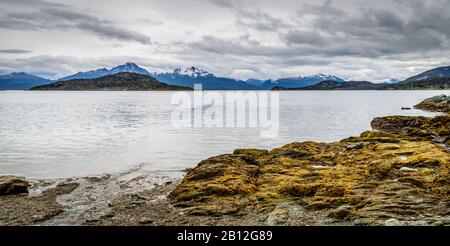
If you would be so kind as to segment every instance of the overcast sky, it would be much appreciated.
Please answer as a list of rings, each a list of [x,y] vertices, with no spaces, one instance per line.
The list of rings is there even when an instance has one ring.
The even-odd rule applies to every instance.
[[[51,78],[57,78],[77,72],[105,67],[109,68],[130,61],[134,62],[152,72],[169,71],[177,67],[194,66],[202,67],[217,75],[245,79],[250,77],[263,79],[324,73],[333,74],[347,79],[381,81],[392,78],[404,79],[425,70],[439,66],[450,65],[450,0],[444,0],[338,0],[312,1],[290,0],[114,0],[103,1],[83,0],[50,1],[40,0],[0,0],[0,74],[16,71],[23,71]]]

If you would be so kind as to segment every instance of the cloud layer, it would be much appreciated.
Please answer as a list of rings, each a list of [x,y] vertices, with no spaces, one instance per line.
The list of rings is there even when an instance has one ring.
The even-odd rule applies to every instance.
[[[150,44],[150,37],[143,34],[120,27],[118,24],[111,21],[103,20],[93,15],[87,14],[80,11],[73,10],[73,7],[41,1],[34,2],[29,0],[26,2],[35,3],[31,6],[37,6],[37,10],[24,11],[18,8],[18,10],[4,13],[0,18],[0,28],[16,30],[34,30],[43,31],[56,29],[70,31],[75,29],[77,30],[84,31],[105,39],[116,39],[122,41],[133,41],[145,44]],[[14,3],[9,4],[14,5]]]
[[[305,1],[283,0],[276,1],[260,0],[225,1],[221,0],[194,0],[152,1],[134,0],[126,3],[114,0],[90,2],[68,0],[63,3],[40,0],[29,0],[19,1],[5,0],[0,3],[0,31],[8,40],[0,41],[0,53],[8,55],[0,59],[0,72],[26,69],[51,76],[62,76],[72,72],[130,61],[143,62],[148,70],[155,71],[193,65],[204,67],[216,74],[241,78],[274,78],[312,74],[321,72],[333,74],[350,79],[384,81],[393,78],[403,79],[414,74],[437,66],[450,65],[450,5],[447,0],[382,0],[378,1],[344,0]]]
[[[0,49],[0,53],[3,53],[18,54],[30,53],[32,52],[28,50],[16,49]]]

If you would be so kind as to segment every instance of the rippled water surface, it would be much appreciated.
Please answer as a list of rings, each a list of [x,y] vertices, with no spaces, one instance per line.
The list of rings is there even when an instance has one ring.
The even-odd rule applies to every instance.
[[[253,147],[270,149],[295,141],[335,141],[370,129],[370,122],[374,117],[390,115],[434,115],[418,110],[401,111],[401,107],[409,107],[428,97],[447,92],[437,91],[301,91],[280,92],[280,127],[278,138],[264,139],[260,137],[261,128],[174,128],[171,123],[171,113],[175,106],[170,103],[173,92],[49,92],[5,91],[0,93],[0,175],[7,174],[22,175],[32,178],[58,178],[125,171],[138,165],[155,172],[177,173],[181,170],[195,166],[201,160],[214,155],[232,152],[235,148]]]

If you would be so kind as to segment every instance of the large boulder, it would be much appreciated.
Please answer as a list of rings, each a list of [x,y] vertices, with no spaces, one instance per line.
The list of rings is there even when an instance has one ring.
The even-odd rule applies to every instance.
[[[0,196],[3,195],[17,194],[26,193],[28,192],[28,188],[30,185],[28,181],[24,178],[23,177],[11,176],[0,176]]]

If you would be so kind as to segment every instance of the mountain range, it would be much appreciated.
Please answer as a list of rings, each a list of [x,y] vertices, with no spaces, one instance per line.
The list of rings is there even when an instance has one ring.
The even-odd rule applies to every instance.
[[[184,69],[178,68],[171,72],[159,73],[151,73],[133,63],[127,63],[113,68],[109,70],[104,68],[85,72],[81,72],[60,79],[57,81],[63,81],[73,79],[79,79],[94,78],[121,72],[131,72],[141,74],[150,75],[162,82],[175,85],[193,87],[194,84],[202,84],[204,90],[226,90],[231,89],[235,90],[270,89],[275,86],[282,86],[286,88],[292,88],[313,85],[325,80],[332,80],[340,82],[344,82],[344,80],[338,77],[331,75],[321,74],[309,76],[302,76],[278,79],[279,80],[264,80],[250,79],[245,81],[222,77],[218,77],[211,73],[203,69],[192,66]]]
[[[434,78],[429,78],[421,80],[413,80],[408,82],[396,83],[374,83],[367,81],[352,81],[340,82],[327,80],[310,86],[295,88],[286,88],[278,86],[271,89],[274,90],[432,90],[443,90],[450,89],[450,77],[436,77]]]
[[[92,79],[124,72],[134,73],[151,76],[163,83],[174,85],[192,87],[196,84],[202,84],[203,89],[208,90],[253,90],[270,89],[276,86],[282,86],[288,88],[292,88],[311,85],[326,80],[334,80],[342,82],[345,81],[335,76],[322,74],[310,76],[302,76],[278,79],[279,80],[264,80],[250,79],[245,81],[231,78],[217,76],[203,69],[192,66],[184,69],[177,68],[171,72],[155,73],[151,73],[145,69],[140,67],[134,63],[129,62],[122,65],[117,66],[110,69],[104,68],[83,72],[79,72],[53,81],[42,79],[36,83],[30,83],[28,86],[14,87],[15,81],[6,81],[3,83],[9,87],[0,87],[4,89],[28,89],[35,86],[47,84],[54,82],[58,82],[79,79]],[[12,78],[16,74],[9,74],[7,78]],[[20,80],[27,80],[23,78],[17,78]]]
[[[270,89],[274,87],[275,86],[279,86],[287,88],[294,88],[310,86],[321,82],[329,80],[329,81],[344,82],[344,80],[338,77],[332,75],[324,74],[318,74],[318,75],[294,77],[286,78],[279,79],[271,83],[267,83],[267,82],[262,85],[265,89]]]
[[[165,73],[155,73],[151,75],[162,82],[175,85],[192,87],[196,84],[202,84],[202,88],[206,90],[255,90],[259,89],[258,87],[247,83],[241,80],[237,80],[230,78],[220,77],[216,77],[214,74],[210,73],[203,69],[194,67],[189,67],[185,69],[176,68],[173,72]]]
[[[203,69],[191,66],[185,69],[177,68],[173,72],[159,73],[150,73],[145,69],[140,67],[134,63],[129,62],[110,69],[105,68],[84,72],[80,72],[57,80],[60,81],[65,81],[75,79],[89,79],[125,72],[147,75],[155,78],[161,82],[173,85],[192,87],[196,84],[202,84],[204,90],[225,90],[229,89],[242,90],[247,90],[258,89],[258,88],[242,81],[229,78],[217,77],[214,74],[210,73]]]
[[[340,82],[328,80],[327,81],[323,81],[314,85],[306,86],[307,87],[296,88],[294,89],[303,90],[373,90],[380,89],[384,86],[387,85],[386,83],[378,84],[367,81],[354,81]]]
[[[122,65],[117,66],[111,69],[101,68],[102,69],[93,70],[85,72],[79,72],[75,74],[58,79],[57,81],[64,81],[76,79],[89,79],[103,77],[103,76],[115,74],[123,72],[127,72],[139,74],[150,75],[150,73],[146,70],[138,66],[134,63],[129,62]]]
[[[132,73],[150,76],[163,83],[186,87],[193,87],[194,84],[202,84],[204,90],[269,90],[273,88],[278,89],[287,89],[310,88],[324,81],[333,81],[337,83],[342,83],[346,81],[333,75],[323,74],[282,78],[275,80],[261,80],[255,79],[241,80],[217,76],[203,69],[192,66],[184,69],[178,68],[171,72],[156,73],[152,73],[132,62],[129,62],[109,69],[105,68],[83,72],[79,72],[53,81],[29,74],[23,73],[14,73],[6,75],[0,75],[0,90],[25,90],[35,86],[58,82],[81,79],[93,79],[120,73]],[[395,84],[400,84],[420,80],[426,78],[442,77],[443,78],[450,78],[450,67],[442,67],[433,69],[412,77],[404,81],[399,81],[395,79],[389,80],[388,83]]]

